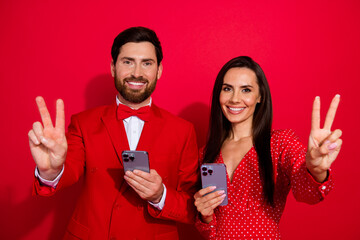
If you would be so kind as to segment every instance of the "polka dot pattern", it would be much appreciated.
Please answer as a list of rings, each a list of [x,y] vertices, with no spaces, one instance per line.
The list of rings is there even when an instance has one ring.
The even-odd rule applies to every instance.
[[[262,184],[260,179],[259,168],[256,151],[253,146],[244,157],[236,169],[232,181],[227,176],[228,194],[228,205],[216,207],[212,223],[205,224],[198,218],[195,225],[206,239],[217,240],[246,239],[261,239],[274,240],[281,239],[279,228],[279,222],[285,206],[287,195],[291,189],[296,200],[310,204],[321,202],[333,187],[333,179],[330,169],[328,179],[323,183],[319,183],[314,180],[306,168],[305,161],[306,148],[300,143],[298,138],[292,130],[277,130],[272,132],[271,141],[271,152],[274,168],[275,184],[274,207],[265,203]],[[216,162],[223,163],[221,152]],[[202,150],[200,156],[202,159]]]

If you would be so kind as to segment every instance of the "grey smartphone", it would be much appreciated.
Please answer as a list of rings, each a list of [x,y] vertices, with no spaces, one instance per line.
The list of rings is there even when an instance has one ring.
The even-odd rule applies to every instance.
[[[150,172],[149,162],[148,153],[145,151],[136,151],[124,150],[121,155],[123,160],[124,172],[128,171],[132,171],[136,169],[141,170],[145,172]]]
[[[211,186],[216,186],[216,189],[213,191],[224,190],[226,195],[226,196],[220,206],[224,206],[228,204],[227,185],[226,171],[226,167],[225,164],[219,163],[206,163],[201,165],[201,170],[200,168],[201,174],[202,188],[205,188]]]

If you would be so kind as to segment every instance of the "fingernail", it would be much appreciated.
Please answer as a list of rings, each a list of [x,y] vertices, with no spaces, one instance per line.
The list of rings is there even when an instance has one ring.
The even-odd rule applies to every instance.
[[[340,94],[336,94],[336,96],[334,96],[340,98]]]
[[[209,189],[211,190],[215,190],[216,188],[216,186],[210,186]]]
[[[330,143],[329,139],[328,141],[327,139],[324,143],[325,145]]]
[[[226,196],[226,194],[224,194],[220,197],[223,198],[227,197]]]
[[[41,136],[40,139],[41,142],[47,144],[48,142],[48,141],[45,137]]]
[[[221,195],[225,193],[225,191],[224,190],[220,190],[219,192],[218,190],[218,195]]]
[[[333,150],[334,149],[338,146],[337,143],[333,143],[329,145],[328,148],[329,150]]]

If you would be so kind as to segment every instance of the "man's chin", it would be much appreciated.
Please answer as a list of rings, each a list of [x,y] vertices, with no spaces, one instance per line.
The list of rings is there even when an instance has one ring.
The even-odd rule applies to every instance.
[[[137,104],[142,102],[146,100],[148,97],[141,95],[133,95],[135,94],[129,95],[128,94],[124,96],[122,94],[122,96],[126,101]]]

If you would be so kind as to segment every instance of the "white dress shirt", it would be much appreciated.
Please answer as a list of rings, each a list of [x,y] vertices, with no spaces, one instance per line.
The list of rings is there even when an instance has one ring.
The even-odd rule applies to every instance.
[[[123,122],[127,137],[130,149],[131,150],[136,150],[145,122],[136,116],[131,116],[131,117],[124,119]],[[42,178],[39,173],[37,167],[35,170],[35,176],[38,177],[41,182],[46,185],[51,187],[56,188],[57,185],[62,175],[64,170],[64,165],[60,173],[54,180],[50,181]],[[162,197],[159,203],[155,204],[149,201],[148,202],[155,207],[160,210],[162,210],[164,206],[166,197],[166,188],[164,184],[163,183],[164,191]],[[117,105],[122,104],[118,98],[116,96],[116,101]],[[152,101],[151,97],[148,106],[151,106]]]

